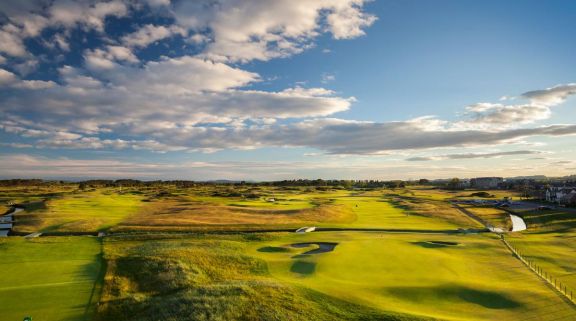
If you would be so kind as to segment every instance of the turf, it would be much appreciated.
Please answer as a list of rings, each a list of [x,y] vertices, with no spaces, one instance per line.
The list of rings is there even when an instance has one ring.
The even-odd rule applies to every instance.
[[[245,253],[252,241],[241,236],[222,236],[209,238],[164,239],[108,238],[105,245],[106,258],[109,266],[105,279],[106,283],[96,319],[102,320],[307,320],[414,320],[404,314],[389,313],[338,299],[323,293],[302,287],[290,285],[271,277],[265,261]]]
[[[139,210],[142,205],[140,196],[127,193],[119,193],[113,190],[100,190],[89,192],[79,192],[52,199],[43,204],[43,208],[32,212],[28,208],[16,216],[17,223],[13,229],[18,232],[94,232],[106,230],[122,221]]]
[[[101,271],[100,244],[97,239],[85,237],[62,237],[58,238],[26,239],[18,238],[0,239],[0,268],[3,272],[3,276],[0,282],[0,320],[21,320],[26,316],[31,316],[35,320],[51,321],[62,320],[71,321],[90,320],[98,297],[99,283],[99,275]]]
[[[312,289],[351,302],[389,311],[419,315],[425,317],[453,320],[519,320],[536,316],[546,320],[574,317],[575,311],[509,253],[496,238],[482,236],[394,235],[390,234],[341,232],[300,235],[287,235],[278,239],[253,245],[251,253],[267,261],[272,275],[283,281]],[[269,252],[258,250],[264,247],[289,247],[290,243],[303,241],[339,242],[333,252],[311,255],[301,255],[308,249]]]

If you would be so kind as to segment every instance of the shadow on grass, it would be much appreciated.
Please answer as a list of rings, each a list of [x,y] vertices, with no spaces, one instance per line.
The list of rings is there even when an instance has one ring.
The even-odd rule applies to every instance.
[[[514,300],[503,294],[496,292],[469,288],[457,285],[445,285],[434,287],[397,287],[387,288],[386,291],[400,298],[411,301],[424,303],[428,301],[435,301],[439,299],[446,302],[453,301],[463,301],[490,309],[508,309],[523,306],[520,302]]]
[[[282,247],[266,246],[258,249],[259,252],[272,253],[283,253],[290,252],[290,249],[289,249]]]
[[[314,273],[316,269],[316,263],[314,262],[300,261],[295,261],[292,265],[290,269],[291,272],[297,273],[303,275],[309,275]]]
[[[441,248],[458,246],[460,244],[456,242],[436,241],[421,241],[419,242],[413,242],[413,244],[418,245],[425,248]]]

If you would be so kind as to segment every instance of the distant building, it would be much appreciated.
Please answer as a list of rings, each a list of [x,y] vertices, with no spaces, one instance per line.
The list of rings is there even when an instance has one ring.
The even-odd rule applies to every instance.
[[[546,201],[555,203],[560,204],[569,205],[573,204],[576,200],[576,187],[551,187],[546,190]]]
[[[470,181],[470,185],[472,188],[481,189],[493,189],[498,188],[500,184],[504,181],[502,177],[480,177],[478,178],[472,178]]]

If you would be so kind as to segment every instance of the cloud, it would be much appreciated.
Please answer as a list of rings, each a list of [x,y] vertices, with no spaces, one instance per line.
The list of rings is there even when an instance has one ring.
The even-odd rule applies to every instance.
[[[539,151],[529,150],[520,150],[516,151],[499,152],[489,153],[477,153],[455,154],[450,154],[434,156],[427,156],[411,157],[405,160],[410,161],[425,161],[448,160],[475,159],[480,158],[497,158],[505,156],[526,155],[542,154],[543,152]]]
[[[60,68],[60,85],[50,82],[51,88],[37,94],[33,92],[0,96],[0,110],[10,115],[34,121],[32,126],[75,131],[90,134],[113,131],[118,135],[153,133],[160,135],[165,128],[178,128],[185,132],[197,123],[211,123],[230,124],[247,121],[272,123],[276,119],[326,116],[349,108],[354,98],[341,98],[331,91],[321,88],[290,88],[277,92],[240,89],[260,80],[260,75],[221,63],[186,56],[178,58],[167,58],[146,63],[142,66],[121,65],[114,62],[100,66],[92,66],[93,74],[73,67]],[[13,87],[16,81],[12,73],[4,71],[0,76]],[[39,87],[42,83],[26,82],[27,85]]]
[[[333,74],[327,73],[323,73],[321,76],[321,81],[323,84],[327,84],[328,83],[336,80],[336,76]]]
[[[14,155],[4,155],[0,156],[0,175],[6,178],[13,177],[21,178],[26,177],[32,178],[43,177],[69,178],[73,177],[80,178],[90,178],[97,177],[101,178],[112,177],[143,178],[159,176],[157,168],[159,164],[148,164],[140,162],[130,162],[114,160],[101,160],[89,159],[85,160],[62,158],[49,158],[32,156],[24,154],[18,154]]]
[[[0,68],[0,88],[5,87],[5,88],[24,89],[32,90],[43,89],[54,87],[56,83],[52,81],[32,80],[23,80],[21,79],[13,73],[6,70]],[[0,107],[0,112],[2,109]]]
[[[471,117],[471,119],[462,123],[467,125],[490,126],[504,126],[508,127],[531,123],[549,118],[551,115],[551,111],[548,106],[536,105],[508,105],[488,103],[479,103],[466,107],[467,115]]]
[[[365,34],[363,28],[370,26],[376,21],[376,17],[372,15],[362,12],[359,7],[362,3],[361,1],[357,1],[351,5],[344,5],[334,10],[328,14],[326,18],[331,31],[335,39],[348,39],[358,37]]]
[[[121,42],[125,45],[131,47],[137,47],[141,48],[146,47],[150,44],[163,39],[171,37],[177,35],[186,36],[187,32],[186,30],[180,27],[176,26],[158,26],[149,24],[143,26],[136,31],[130,34],[126,35],[121,38]]]
[[[354,99],[335,96],[335,92],[322,88],[308,88],[296,87],[277,92],[266,92],[242,88],[260,79],[258,75],[220,63],[192,57],[181,57],[146,63],[143,67],[115,65],[112,69],[98,75],[102,80],[86,75],[80,70],[70,67],[61,68],[62,85],[54,86],[39,93],[32,91],[24,95],[12,95],[0,97],[1,108],[16,126],[36,130],[77,133],[82,136],[74,139],[44,138],[36,142],[37,147],[113,149],[137,148],[161,151],[186,150],[212,151],[222,149],[248,149],[264,147],[310,147],[333,154],[380,154],[392,151],[458,147],[491,146],[513,142],[527,137],[572,135],[576,133],[576,125],[552,125],[529,128],[503,126],[487,128],[462,126],[460,122],[451,122],[431,117],[421,117],[406,121],[388,122],[372,122],[323,118],[348,109]],[[501,107],[483,104],[475,106],[472,110],[479,113],[502,112]],[[14,75],[6,71],[0,74],[1,81],[10,86],[17,81]],[[118,139],[99,138],[113,132]],[[279,123],[275,120],[292,118],[296,121]]]
[[[0,70],[0,110],[3,131],[26,138],[23,144],[43,148],[76,149],[143,149],[157,151],[244,149],[264,147],[304,147],[317,149],[330,154],[376,154],[450,147],[488,146],[504,144],[528,137],[571,135],[576,132],[576,125],[525,126],[551,117],[552,108],[574,93],[574,83],[524,93],[521,97],[530,101],[522,104],[502,103],[482,103],[468,106],[464,119],[450,121],[428,116],[401,121],[373,122],[338,119],[336,114],[349,109],[356,99],[327,89],[299,86],[268,91],[256,89],[262,77],[242,63],[290,56],[312,47],[319,36],[329,34],[335,39],[348,39],[362,36],[366,28],[376,22],[376,17],[364,11],[364,0],[273,1],[243,0],[176,1],[150,0],[145,4],[118,0],[102,2],[84,0],[24,1],[0,4],[0,10],[6,18],[0,28],[0,52],[10,57],[11,66]],[[36,58],[41,63],[46,59],[32,56],[26,50],[27,39],[48,35],[52,50],[71,51],[69,43],[73,31],[97,39],[86,43],[97,46],[80,49],[85,61],[73,67],[58,65],[59,77],[53,81],[27,79],[23,74],[34,70]],[[184,51],[169,48],[153,61],[147,61],[144,48],[155,42],[175,36],[183,37]],[[132,14],[144,14],[153,19],[133,20],[133,32],[106,34],[109,17],[131,17]],[[333,74],[323,74],[322,83],[335,80]]]
[[[104,19],[109,16],[115,16],[119,17],[124,16],[128,13],[128,7],[123,1],[112,1],[91,3],[91,1],[83,1],[61,0],[56,2],[49,8],[50,23],[67,27],[72,27],[79,25],[88,29],[94,29],[101,32],[104,32]]]
[[[137,63],[139,62],[138,58],[132,53],[130,49],[125,47],[119,46],[114,46],[110,45],[102,49],[86,50],[84,57],[87,67],[95,70],[99,70],[103,69],[107,70],[112,69],[116,67],[116,61],[120,62]]]
[[[533,104],[544,106],[552,106],[557,105],[563,102],[570,96],[576,94],[576,83],[570,83],[568,84],[563,84],[541,90],[530,91],[523,94],[522,93],[522,97],[530,99]]]
[[[541,174],[542,168],[536,167],[521,168],[517,166],[503,166],[497,169],[480,165],[474,168],[458,166],[436,166],[432,164],[401,164],[382,161],[375,162],[359,161],[352,159],[324,159],[320,161],[222,161],[204,162],[184,160],[176,163],[159,161],[155,162],[138,160],[137,161],[114,159],[101,160],[92,158],[88,159],[43,157],[21,154],[0,155],[0,176],[6,178],[39,178],[37,177],[66,179],[75,178],[81,179],[94,178],[133,178],[149,180],[185,179],[200,180],[220,179],[251,180],[276,180],[300,178],[347,179],[405,179],[458,177],[468,177],[494,175],[505,176],[513,176],[533,174]],[[557,168],[550,174],[563,175],[569,174],[569,168]]]
[[[14,57],[23,57],[30,56],[24,43],[26,39],[39,36],[45,28],[62,28],[69,29],[80,27],[86,30],[95,30],[99,32],[104,32],[104,24],[107,17],[114,16],[119,17],[127,15],[130,7],[122,1],[114,0],[105,2],[62,0],[52,2],[39,0],[35,1],[23,0],[21,1],[3,1],[0,5],[0,14],[4,15],[6,20],[0,30],[0,51]],[[64,50],[68,50],[67,42],[63,35],[59,35],[53,40]]]
[[[11,25],[4,25],[0,30],[0,52],[4,53],[11,56],[21,57],[28,55],[22,39],[18,34],[19,30],[15,26]]]
[[[174,15],[178,24],[196,32],[208,30],[213,41],[209,43],[204,54],[211,59],[237,61],[264,60],[296,54],[311,46],[311,41],[324,31],[328,31],[337,39],[348,39],[363,35],[362,29],[372,24],[376,18],[372,15],[362,12],[363,0],[334,0],[300,1],[281,0],[271,1],[245,0],[220,0],[216,1],[180,1],[175,4]]]
[[[576,84],[562,84],[542,90],[536,90],[523,93],[520,97],[531,101],[526,104],[506,105],[499,103],[479,103],[471,105],[466,108],[466,115],[470,119],[459,122],[456,126],[465,127],[478,127],[482,128],[497,127],[514,127],[520,125],[532,123],[550,118],[552,111],[552,107],[556,106],[562,103],[571,95],[576,94]],[[516,99],[504,96],[499,100],[504,101],[508,101]]]

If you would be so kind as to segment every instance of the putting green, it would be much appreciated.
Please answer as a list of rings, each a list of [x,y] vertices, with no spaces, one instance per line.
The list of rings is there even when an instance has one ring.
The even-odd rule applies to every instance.
[[[100,244],[96,238],[82,237],[59,237],[34,239],[12,238],[0,240],[0,268],[3,274],[0,284],[0,320],[21,320],[26,316],[31,316],[34,320],[49,321],[63,320],[70,321],[91,320],[94,308],[92,302],[96,302],[98,298],[98,276],[101,271]]]

